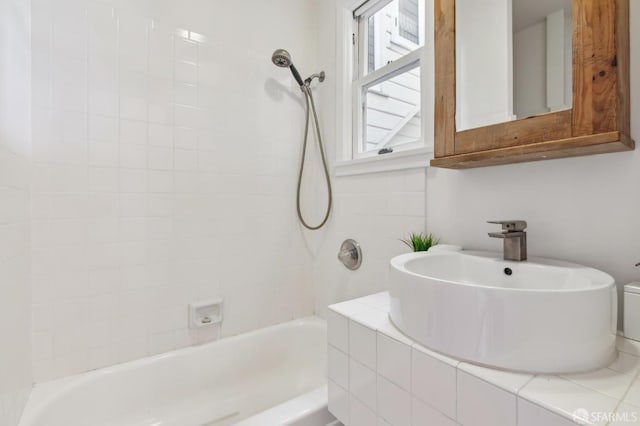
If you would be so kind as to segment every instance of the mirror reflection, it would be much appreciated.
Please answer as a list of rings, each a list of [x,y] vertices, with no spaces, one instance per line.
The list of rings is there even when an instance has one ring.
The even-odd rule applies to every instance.
[[[571,0],[489,0],[481,2],[474,0],[456,0],[456,130],[459,131],[571,108],[572,96],[572,31]]]

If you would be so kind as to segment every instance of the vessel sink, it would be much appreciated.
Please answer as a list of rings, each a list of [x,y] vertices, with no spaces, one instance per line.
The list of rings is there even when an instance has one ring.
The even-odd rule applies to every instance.
[[[423,346],[446,355],[477,364],[511,370],[535,373],[570,373],[594,370],[609,364],[615,356],[617,301],[615,282],[610,275],[595,269],[567,262],[541,258],[530,258],[526,262],[504,261],[499,253],[437,250],[397,256],[391,260],[389,273],[390,319],[399,330]]]

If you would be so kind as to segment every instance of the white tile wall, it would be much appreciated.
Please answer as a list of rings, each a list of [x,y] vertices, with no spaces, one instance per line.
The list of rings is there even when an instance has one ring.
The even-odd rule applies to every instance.
[[[377,374],[375,369],[373,370],[361,364],[352,357],[348,357],[349,363],[349,384],[348,388],[350,393],[356,398],[372,410],[376,410],[377,402],[377,397],[376,393],[377,389]]]
[[[355,360],[371,369],[375,370],[377,365],[376,350],[376,335],[375,331],[354,321],[349,321],[349,355]]]
[[[409,250],[400,240],[407,237],[410,232],[425,232],[425,170],[411,170],[364,175],[336,177],[333,182],[334,190],[334,210],[328,225],[316,235],[310,236],[311,248],[315,255],[313,266],[313,273],[316,311],[322,315],[326,316],[326,306],[339,301],[377,292],[386,288],[386,274],[389,260],[394,256]],[[336,254],[343,240],[351,237],[360,243],[363,253],[363,262],[361,268],[356,271],[347,270],[336,258]]]
[[[30,327],[31,323],[30,247],[29,240],[29,191],[31,168],[31,144],[29,95],[30,91],[29,36],[29,2],[20,0],[0,0],[0,81],[0,426],[16,426],[30,393],[32,380]]]
[[[346,353],[349,351],[349,332],[350,328],[349,321],[346,317],[330,310],[327,315],[328,335],[328,343],[338,349]]]
[[[572,421],[554,414],[549,411],[544,409],[521,398],[518,398],[517,406],[518,418],[518,426],[537,426],[541,425],[550,426],[567,426],[574,425],[576,424]]]
[[[458,371],[457,418],[460,423],[464,425],[491,426],[511,426],[516,424],[516,396],[495,386],[462,371]]]
[[[375,412],[352,395],[351,394],[349,402],[349,407],[350,411],[349,413],[351,424],[355,426],[371,426],[376,424],[376,416]]]
[[[267,6],[258,0],[218,2],[180,1],[154,2],[33,0],[33,120],[34,152],[33,211],[34,365],[38,382],[209,340],[220,333],[191,331],[187,327],[187,304],[193,300],[224,297],[225,317],[220,334],[226,336],[313,313],[311,261],[295,217],[295,178],[303,126],[299,93],[289,73],[272,65],[270,55],[277,47],[289,48],[299,68],[309,73],[315,70],[315,1],[276,0]],[[288,24],[279,28],[272,23],[284,21]]]
[[[377,387],[378,403],[378,414],[389,423],[393,425],[404,426],[410,425],[411,421],[411,395],[407,390],[403,389],[380,375],[378,375]]]
[[[388,337],[380,332],[377,337],[377,370],[379,374],[405,390],[411,390],[411,385],[412,366],[411,359],[411,347],[401,342]]]
[[[348,345],[338,350],[330,340],[329,357],[339,354],[340,362],[329,362],[330,391],[329,410],[345,425],[373,424],[376,417],[379,425],[444,426],[467,426],[567,426],[574,423],[572,419],[578,409],[585,409],[589,417],[587,424],[601,425],[640,424],[640,344],[624,339],[618,340],[619,356],[609,367],[590,373],[561,376],[548,376],[506,372],[462,362],[432,351],[412,341],[397,330],[388,319],[388,294],[384,292],[340,303],[330,306],[329,335],[341,334],[331,327],[342,327]],[[352,330],[362,333],[361,327],[374,333],[375,345],[353,345]],[[371,369],[360,362],[363,357],[376,359],[376,365]],[[344,382],[345,373],[350,377],[346,385],[336,385]],[[364,354],[365,349],[371,352],[368,356]]]
[[[328,403],[334,416],[339,419],[346,419],[350,418],[350,396],[347,390],[329,379],[328,382]]]
[[[456,369],[457,363],[448,363],[437,358],[436,354],[422,348],[414,347],[412,351],[411,389],[414,396],[418,399],[432,406],[442,413],[451,418],[456,418],[457,380]]]
[[[344,353],[338,349],[330,345],[328,346],[328,371],[330,372],[329,379],[345,389],[349,389],[349,382],[350,378],[349,373],[349,357]]]
[[[442,426],[455,426],[458,424],[439,411],[415,397],[412,398],[412,424],[417,425]]]

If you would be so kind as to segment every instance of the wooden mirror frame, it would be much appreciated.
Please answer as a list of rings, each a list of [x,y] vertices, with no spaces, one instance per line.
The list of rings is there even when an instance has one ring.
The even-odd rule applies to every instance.
[[[629,0],[572,0],[573,103],[572,109],[544,114],[493,125],[460,131],[456,131],[456,73],[455,0],[435,0],[435,124],[434,157],[430,165],[437,167],[461,169],[566,157],[633,150],[635,145],[630,136]]]

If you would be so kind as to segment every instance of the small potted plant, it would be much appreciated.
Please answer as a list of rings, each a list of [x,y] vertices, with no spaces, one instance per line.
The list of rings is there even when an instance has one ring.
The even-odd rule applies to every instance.
[[[400,240],[415,252],[428,251],[431,247],[436,245],[439,243],[439,239],[434,237],[431,233],[427,234],[421,233],[410,233],[408,238]]]

